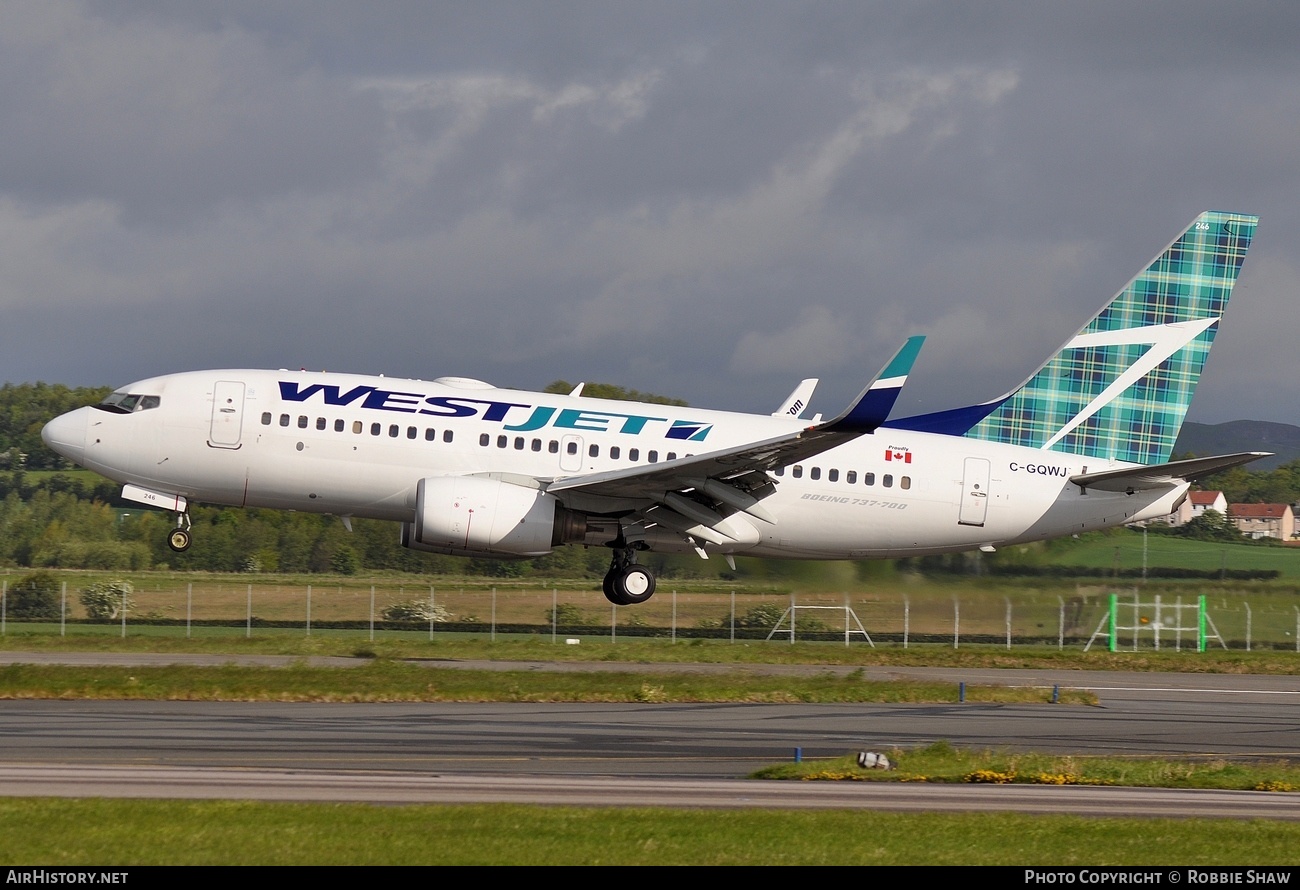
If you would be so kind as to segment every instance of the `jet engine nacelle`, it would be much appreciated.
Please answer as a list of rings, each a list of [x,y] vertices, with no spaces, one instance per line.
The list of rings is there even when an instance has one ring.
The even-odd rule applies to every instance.
[[[402,545],[412,549],[464,556],[486,555],[527,558],[546,555],[558,544],[582,540],[586,530],[585,517],[561,506],[555,497],[536,489],[482,477],[460,476],[422,478],[417,484],[415,520],[402,523]]]

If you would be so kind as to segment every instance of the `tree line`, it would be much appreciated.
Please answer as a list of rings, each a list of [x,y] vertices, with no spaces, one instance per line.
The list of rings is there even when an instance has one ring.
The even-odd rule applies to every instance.
[[[41,428],[53,417],[86,405],[98,403],[111,392],[111,387],[85,387],[71,388],[63,385],[39,382],[26,384],[5,384],[0,387],[0,469],[50,470],[68,466],[66,461],[45,447],[41,439]]]
[[[0,386],[0,565],[40,568],[131,569],[166,568],[203,571],[355,574],[360,571],[396,571],[423,574],[474,574],[495,577],[539,576],[600,579],[608,568],[610,552],[604,548],[563,547],[546,556],[524,561],[453,557],[410,550],[400,545],[396,523],[354,518],[350,533],[338,517],[273,510],[192,506],[193,544],[185,553],[174,553],[165,542],[175,517],[121,500],[119,484],[74,466],[45,446],[40,437],[42,426],[56,415],[99,402],[112,391],[110,387],[80,387],[35,383]],[[648,561],[665,577],[700,577],[716,573],[713,564],[679,556],[652,556]],[[685,404],[609,384],[585,384],[585,396]],[[568,393],[576,385],[556,380],[546,391]]]
[[[528,560],[471,559],[418,552],[401,547],[395,523],[355,519],[350,534],[337,517],[270,510],[193,506],[193,546],[183,554],[173,552],[164,543],[174,517],[121,501],[118,484],[71,466],[40,441],[40,428],[55,415],[102,400],[109,387],[79,388],[37,383],[0,386],[0,565],[41,568],[131,569],[166,568],[207,571],[353,574],[362,571],[396,571],[423,574],[476,574],[497,577],[539,576],[600,579],[611,557],[606,548],[563,547],[546,556]],[[1200,488],[1223,491],[1230,502],[1294,503],[1300,500],[1300,459],[1268,472],[1236,468],[1204,480]],[[733,577],[722,560],[704,561],[692,556],[646,554],[646,561],[662,577]],[[599,397],[675,401],[606,384],[589,384],[583,394]],[[1228,540],[1228,531],[1203,519],[1181,533],[1207,539]],[[912,561],[919,568],[962,565],[961,556]],[[574,384],[556,380],[547,391],[570,393]],[[769,561],[746,560],[754,569]]]

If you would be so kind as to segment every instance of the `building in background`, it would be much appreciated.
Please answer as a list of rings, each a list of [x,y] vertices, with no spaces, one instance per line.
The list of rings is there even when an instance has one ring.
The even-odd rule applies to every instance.
[[[1295,523],[1294,514],[1289,504],[1229,504],[1227,510],[1229,519],[1243,535],[1254,539],[1273,538],[1284,542],[1293,540],[1295,536]]]
[[[1191,491],[1175,513],[1170,516],[1169,525],[1177,527],[1183,525],[1209,510],[1213,510],[1223,515],[1228,515],[1228,503],[1222,491]]]

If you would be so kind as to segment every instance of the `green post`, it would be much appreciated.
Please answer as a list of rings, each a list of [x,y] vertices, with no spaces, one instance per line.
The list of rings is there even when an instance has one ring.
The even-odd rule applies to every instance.
[[[1206,596],[1203,594],[1198,597],[1198,620],[1197,651],[1201,653],[1205,652],[1207,619],[1206,610]]]
[[[1117,594],[1113,593],[1109,595],[1109,619],[1108,650],[1111,652],[1117,652],[1117,608],[1118,598]]]

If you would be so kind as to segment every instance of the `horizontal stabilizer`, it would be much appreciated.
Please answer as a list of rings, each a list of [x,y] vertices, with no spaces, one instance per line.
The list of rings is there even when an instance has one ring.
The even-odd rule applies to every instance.
[[[1125,469],[1075,475],[1068,480],[1084,489],[1131,493],[1141,490],[1165,488],[1191,481],[1224,470],[1270,456],[1270,452],[1244,452],[1232,454],[1190,459],[1155,465],[1130,467]]]

